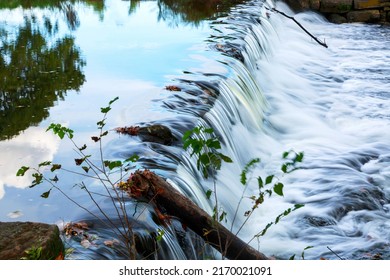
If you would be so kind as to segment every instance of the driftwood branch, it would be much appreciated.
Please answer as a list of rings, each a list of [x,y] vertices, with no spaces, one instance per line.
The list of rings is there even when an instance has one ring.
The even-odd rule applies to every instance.
[[[148,170],[137,171],[129,177],[127,191],[130,196],[138,198],[145,198],[156,206],[162,211],[169,215],[179,218],[184,225],[191,229],[205,240],[209,244],[219,251],[228,259],[255,260],[266,260],[268,257],[256,250],[232,233],[189,199],[180,193],[161,177]]]
[[[325,41],[323,42],[318,39],[318,38],[313,35],[306,29],[302,26],[302,24],[297,21],[294,17],[290,16],[285,13],[274,8],[270,9],[266,7],[267,10],[270,10],[278,13],[282,15],[287,18],[291,19],[292,20],[306,33],[319,44],[324,47],[327,48],[329,48],[328,47]]]

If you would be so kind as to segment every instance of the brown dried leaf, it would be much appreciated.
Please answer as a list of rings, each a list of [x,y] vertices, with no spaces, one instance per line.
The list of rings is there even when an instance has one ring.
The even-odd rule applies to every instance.
[[[179,86],[170,85],[168,86],[166,86],[165,89],[171,91],[181,91],[181,88],[177,87]]]
[[[135,136],[139,134],[139,131],[140,127],[138,126],[132,126],[128,127],[120,127],[115,129],[115,131],[122,134],[126,134],[130,135]]]

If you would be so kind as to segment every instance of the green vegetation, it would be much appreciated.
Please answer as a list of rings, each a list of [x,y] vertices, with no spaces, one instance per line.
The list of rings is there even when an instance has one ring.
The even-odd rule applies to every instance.
[[[102,152],[102,139],[109,134],[105,128],[107,115],[111,109],[111,105],[119,98],[115,98],[109,102],[108,106],[101,108],[102,118],[97,124],[98,134],[90,139],[99,145],[101,153],[97,162],[87,152],[88,148],[87,144],[79,145],[73,140],[74,134],[73,130],[60,124],[51,124],[46,131],[51,131],[61,139],[68,139],[74,145],[77,156],[74,160],[75,165],[79,170],[66,169],[60,164],[49,161],[42,162],[36,167],[22,166],[17,172],[16,176],[24,176],[28,171],[32,171],[31,175],[33,179],[30,188],[46,183],[50,188],[43,192],[41,198],[48,198],[53,189],[57,190],[76,205],[100,221],[113,231],[114,234],[122,238],[127,249],[128,255],[131,259],[136,259],[136,253],[134,237],[132,229],[131,220],[128,215],[125,204],[125,199],[123,192],[118,187],[123,181],[124,176],[134,162],[138,160],[138,156],[135,155],[123,161],[116,160],[112,161],[105,159]],[[66,190],[59,185],[60,179],[57,170],[61,170],[68,174],[77,175],[100,182],[105,194],[95,192],[91,191],[88,185],[83,182],[76,184],[82,191],[83,189],[99,211],[100,215],[95,214],[92,210],[80,204],[68,195]],[[100,206],[95,197],[103,195],[109,198],[115,211],[116,215],[112,216],[108,215]],[[115,222],[116,218],[121,222],[119,227]],[[114,180],[112,175],[117,178]],[[48,172],[53,175],[47,175]]]
[[[206,194],[209,199],[214,193],[214,199],[213,218],[219,222],[227,221],[227,214],[219,204],[217,192],[216,171],[221,169],[222,162],[231,163],[232,159],[218,151],[221,149],[221,142],[214,136],[214,132],[212,128],[205,128],[200,126],[186,132],[183,136],[184,149],[191,151],[189,156],[196,156],[197,160],[197,169],[202,172],[203,176],[207,178],[211,175],[214,184],[213,191],[207,191]],[[238,235],[247,223],[256,209],[275,193],[278,196],[284,196],[283,190],[284,185],[276,174],[271,174],[264,177],[258,176],[256,178],[259,193],[247,194],[248,184],[253,179],[252,172],[255,166],[260,162],[260,158],[254,158],[247,163],[240,174],[240,181],[244,188],[233,218],[230,230],[233,232],[233,227],[237,218],[238,213],[244,198],[249,198],[253,206],[244,213],[245,218],[235,234]],[[287,151],[282,154],[284,162],[280,169],[282,172],[283,176],[300,168],[297,165],[303,161],[304,153],[302,152]],[[292,207],[285,210],[256,234],[252,238],[248,243],[265,235],[271,226],[278,224],[281,220],[293,212],[303,207],[303,204],[296,204]],[[311,248],[309,245],[305,250]],[[304,258],[304,252],[301,257]]]
[[[21,259],[26,260],[40,260],[42,257],[42,247],[40,246],[41,247],[32,246],[32,247],[28,249],[25,251],[26,255],[26,257],[22,257]]]
[[[95,7],[99,7],[103,8],[104,6],[104,0],[0,0],[0,9],[14,9],[20,7],[25,8],[23,9],[36,8],[53,8],[60,7],[62,3],[68,2],[66,3],[74,4],[78,2],[85,2]]]
[[[59,100],[63,100],[69,90],[79,90],[85,81],[83,70],[85,63],[80,51],[75,45],[75,39],[69,36],[59,39],[55,38],[56,31],[55,27],[48,20],[42,27],[26,18],[24,23],[15,33],[11,34],[5,30],[0,30],[0,140],[11,138],[32,125],[36,125],[48,116],[48,110]]]

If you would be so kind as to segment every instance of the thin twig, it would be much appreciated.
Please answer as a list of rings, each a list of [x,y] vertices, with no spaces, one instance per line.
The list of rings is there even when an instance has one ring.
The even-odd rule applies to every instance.
[[[345,260],[345,259],[341,257],[328,246],[327,247],[328,251],[329,250],[341,260]]]
[[[327,44],[326,43],[324,39],[324,42],[321,41],[313,35],[306,29],[293,17],[286,14],[285,13],[274,8],[270,9],[266,7],[264,7],[268,10],[270,10],[278,13],[292,20],[304,31],[319,44],[324,47],[327,48],[328,48]]]

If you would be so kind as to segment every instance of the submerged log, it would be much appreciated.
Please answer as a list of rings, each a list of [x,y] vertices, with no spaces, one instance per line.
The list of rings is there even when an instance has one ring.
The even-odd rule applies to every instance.
[[[179,218],[183,224],[191,229],[205,240],[209,244],[219,251],[224,256],[229,259],[254,260],[265,260],[269,258],[263,254],[256,250],[232,233],[189,199],[180,193],[165,180],[149,170],[137,171],[131,175],[128,181],[130,187],[127,190],[130,196],[137,198],[145,198],[167,214]]]

